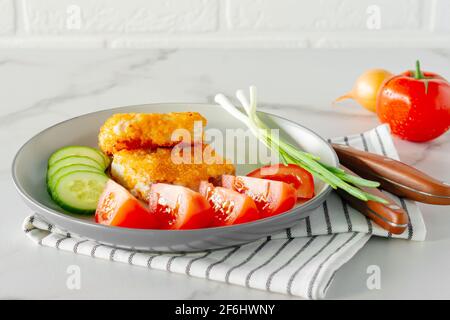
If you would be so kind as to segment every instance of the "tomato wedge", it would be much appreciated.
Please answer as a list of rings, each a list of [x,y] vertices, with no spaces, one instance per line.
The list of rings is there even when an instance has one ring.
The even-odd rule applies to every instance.
[[[313,176],[309,172],[297,165],[293,164],[283,165],[285,164],[277,164],[262,167],[251,172],[247,176],[256,178],[260,178],[272,180],[281,181],[289,184],[293,186],[297,191],[297,197],[301,199],[311,199],[314,195],[314,183]]]
[[[295,206],[297,197],[295,188],[288,184],[280,181],[269,180],[243,176],[222,175],[222,186],[229,189],[234,190],[240,193],[245,194],[252,198],[263,217],[273,216],[291,209]]]
[[[132,195],[123,187],[110,179],[107,183],[98,203],[95,216],[95,221],[101,224],[113,226],[142,229],[155,229],[159,228],[159,223],[155,215],[150,213],[144,204]]]
[[[194,229],[207,227],[211,225],[213,213],[209,203],[201,194],[190,189],[182,186],[159,183],[151,185],[149,200],[149,210],[156,215],[162,224],[162,229]]]
[[[261,216],[254,201],[248,196],[239,192],[221,187],[216,187],[212,184],[206,181],[202,181],[200,185],[199,191],[208,201],[214,211],[212,226],[225,226],[244,223],[259,219]]]

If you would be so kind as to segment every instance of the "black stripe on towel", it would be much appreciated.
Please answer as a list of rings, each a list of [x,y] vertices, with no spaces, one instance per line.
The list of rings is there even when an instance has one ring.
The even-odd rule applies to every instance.
[[[287,228],[286,231],[286,235],[287,239],[292,239],[293,237],[292,238],[292,233],[291,228]]]
[[[225,261],[237,251],[242,247],[238,246],[231,250],[221,259],[209,265],[205,271],[205,275],[206,279],[209,279],[210,277],[210,273],[212,268],[217,265]]]
[[[245,283],[246,287],[249,287],[250,282],[251,278],[254,273],[270,263],[276,257],[283,251],[286,246],[294,240],[294,238],[290,238],[285,242],[284,242],[280,248],[268,259],[263,263],[257,267],[253,269],[247,274]]]
[[[64,237],[63,237],[57,240],[55,244],[55,248],[58,249],[59,249],[61,243],[65,240],[71,238],[66,236]]]
[[[373,228],[371,220],[366,216],[364,216],[366,220],[368,228],[368,234],[372,234],[373,232]]]
[[[90,241],[86,239],[84,240],[79,241],[74,245],[73,250],[73,251],[76,255],[78,253],[78,249],[79,245],[85,242]]]
[[[349,140],[347,136],[344,136],[344,142],[348,147],[349,145]]]
[[[103,245],[101,244],[96,244],[92,249],[90,255],[92,256],[90,257],[95,257],[96,250]]]
[[[347,203],[341,198],[340,197],[341,202],[345,217],[347,223],[348,231],[348,232],[352,232],[352,223],[350,217]]]
[[[109,258],[110,261],[114,261],[114,256],[117,250],[117,248],[113,248],[110,253]]]
[[[133,260],[134,256],[138,253],[137,252],[133,252],[129,255],[128,260],[128,264],[131,265],[133,264]]]
[[[329,214],[328,209],[327,201],[324,201],[323,204],[324,217],[326,222],[327,232],[327,234],[331,234],[332,232],[332,228]]]
[[[26,228],[24,231],[26,232],[24,233],[28,233],[35,229],[38,229],[33,225],[35,218],[35,216],[32,216],[28,218],[28,222],[24,224],[27,225],[31,225],[31,227],[30,228]]]
[[[156,254],[155,254],[149,257],[147,261],[147,267],[150,268],[151,268],[151,264],[153,260],[157,257],[161,256],[162,254],[163,253],[158,253]]]
[[[356,237],[357,233],[355,232],[350,236],[351,237],[347,240],[340,246],[329,255],[328,256],[319,266],[316,270],[309,284],[308,289],[308,298],[311,299],[313,298],[312,293],[315,282],[319,274],[325,263],[329,261],[333,255],[334,256],[337,253],[350,242]]]
[[[190,275],[190,271],[193,263],[204,258],[208,257],[212,252],[213,251],[208,251],[203,255],[199,257],[194,258],[190,260],[186,267],[185,272],[188,275]]]
[[[384,144],[380,135],[378,131],[378,127],[376,127],[375,130],[376,135],[381,148],[382,154],[385,156],[387,156],[387,154]]]
[[[368,152],[369,150],[368,145],[366,139],[364,135],[364,133],[362,133],[360,134],[363,144],[364,151]]]
[[[310,218],[309,216],[305,218],[306,228],[308,238],[309,237],[313,236],[312,235],[312,230]]]
[[[28,218],[28,222],[25,223],[25,225],[31,225],[31,227],[29,228],[25,228],[25,233],[28,233],[35,229],[38,229],[33,225],[35,218],[35,216],[32,216]]]
[[[408,218],[408,240],[411,240],[414,234],[414,232],[411,220],[409,211],[408,210],[407,205],[404,199],[403,198],[399,198],[402,206],[405,211],[406,211]]]
[[[232,272],[233,271],[238,268],[249,262],[258,252],[262,250],[265,246],[271,239],[271,238],[272,237],[268,236],[265,241],[256,248],[246,259],[237,265],[236,265],[228,270],[225,276],[225,282],[228,283],[229,283],[229,279]]]
[[[291,275],[287,284],[286,289],[287,294],[292,295],[292,286],[296,277],[305,266],[316,257],[324,250],[334,241],[338,234],[334,234],[327,242],[326,244],[317,251],[305,262]]]
[[[183,253],[177,256],[173,256],[170,258],[169,259],[166,265],[166,271],[171,272],[171,266],[174,260],[177,258],[186,256],[186,253]]]
[[[266,283],[266,290],[270,291],[270,287],[273,279],[276,274],[285,268],[301,254],[305,249],[309,247],[309,246],[317,237],[318,236],[314,236],[310,238],[309,239],[299,250],[282,265],[271,273],[268,277]]]

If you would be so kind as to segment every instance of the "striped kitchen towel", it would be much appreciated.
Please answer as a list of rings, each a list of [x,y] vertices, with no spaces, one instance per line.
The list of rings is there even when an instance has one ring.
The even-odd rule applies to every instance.
[[[312,299],[323,298],[338,269],[358,252],[372,235],[413,240],[424,240],[426,232],[421,213],[415,203],[404,199],[397,199],[407,211],[411,220],[406,231],[401,235],[393,235],[383,230],[342,201],[333,191],[325,203],[309,217],[298,223],[295,227],[249,244],[225,249],[195,253],[151,253],[114,248],[86,239],[75,237],[62,231],[46,222],[36,215],[32,215],[25,220],[23,228],[27,235],[35,242],[41,245],[71,252],[148,268],[173,272],[264,290]],[[398,155],[395,149],[387,126],[383,125],[370,131],[355,135],[331,139],[332,142],[343,143],[368,151],[386,155],[397,160]]]

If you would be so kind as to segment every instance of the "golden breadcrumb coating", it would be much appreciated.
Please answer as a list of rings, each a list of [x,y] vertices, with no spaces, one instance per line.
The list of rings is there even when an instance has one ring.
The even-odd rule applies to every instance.
[[[98,137],[100,149],[109,156],[123,149],[131,150],[144,148],[167,147],[172,147],[178,144],[184,138],[180,137],[173,141],[172,135],[176,129],[186,129],[190,134],[190,138],[192,143],[202,142],[202,134],[194,134],[194,123],[198,121],[202,124],[202,129],[206,124],[206,119],[196,112],[173,112],[175,113],[157,114],[132,113],[120,114],[115,114],[106,120],[101,129]]]
[[[114,154],[114,156],[111,166],[111,176],[130,191],[141,200],[148,201],[148,195],[151,184],[160,182],[185,186],[197,191],[200,183],[203,180],[214,182],[219,180],[223,174],[235,174],[235,169],[233,165],[225,160],[220,156],[208,145],[199,145],[188,149],[174,148],[159,148],[152,150],[122,150]],[[184,164],[182,160],[182,155],[185,155]],[[197,151],[193,150],[197,147]]]

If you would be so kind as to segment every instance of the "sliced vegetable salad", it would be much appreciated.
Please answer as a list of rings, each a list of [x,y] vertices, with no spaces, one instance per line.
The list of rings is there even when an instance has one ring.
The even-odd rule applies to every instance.
[[[46,178],[48,191],[53,200],[63,208],[71,212],[85,214],[92,214],[96,210],[99,198],[103,191],[106,184],[109,179],[105,172],[110,162],[109,158],[95,148],[80,146],[70,146],[59,149],[51,155],[48,161],[47,176]]]
[[[237,108],[222,94],[216,95],[216,101],[226,110],[249,127],[253,134],[268,147],[278,152],[283,163],[262,167],[244,176],[234,176],[235,167],[214,162],[190,167],[176,168],[168,166],[166,162],[170,160],[170,129],[175,124],[192,130],[195,119],[204,119],[201,115],[192,112],[164,114],[118,114],[113,116],[113,127],[108,119],[101,129],[99,137],[107,138],[108,143],[100,144],[102,151],[86,146],[67,146],[56,151],[49,158],[46,178],[48,191],[53,200],[67,211],[82,214],[95,214],[95,222],[110,226],[146,229],[167,229],[174,230],[229,226],[253,221],[281,214],[290,210],[297,204],[305,202],[314,197],[314,176],[335,188],[341,188],[358,199],[384,202],[385,200],[364,192],[359,186],[378,187],[378,183],[351,175],[340,169],[323,164],[318,157],[297,149],[292,145],[271,135],[266,124],[256,114],[256,88],[250,87],[250,102],[241,90],[237,92],[237,97],[244,108],[245,114]],[[114,151],[118,145],[128,149]],[[106,154],[111,155],[112,162]],[[143,149],[142,144],[149,147]],[[161,158],[155,158],[156,153]]]
[[[52,199],[64,209],[70,212],[82,214],[95,214],[95,221],[101,224],[120,227],[148,229],[191,229],[226,226],[253,221],[285,212],[293,208],[297,202],[304,202],[314,196],[314,183],[310,173],[295,165],[278,165],[279,175],[264,177],[259,169],[250,173],[248,177],[227,175],[223,176],[221,186],[216,186],[207,181],[203,181],[198,192],[182,186],[160,183],[152,184],[148,203],[139,200],[125,188],[108,177],[106,170],[110,162],[109,158],[94,148],[79,146],[70,146],[58,150],[49,158],[47,174],[47,187]]]

